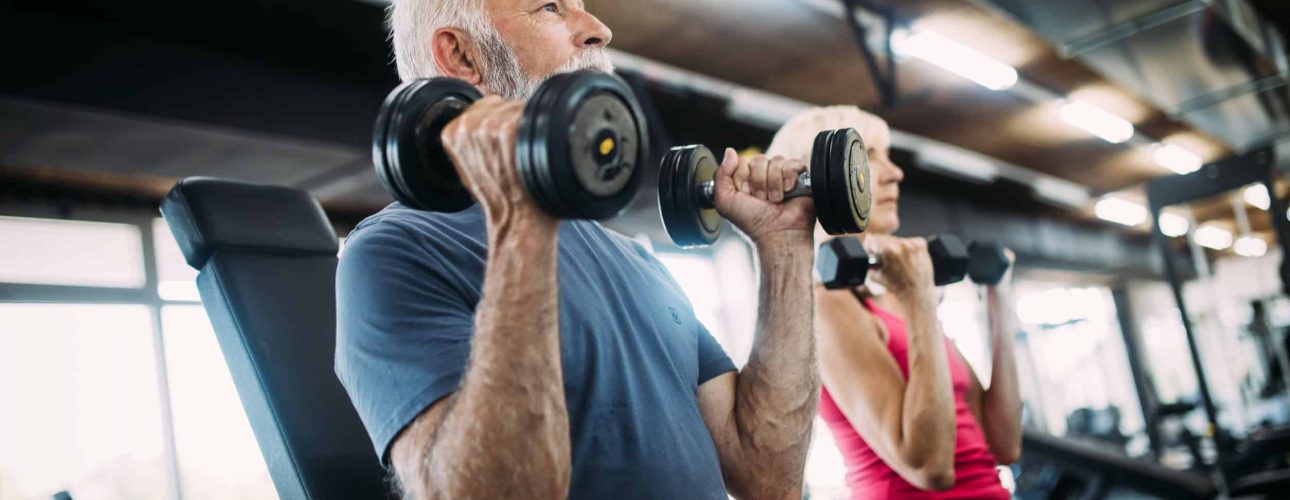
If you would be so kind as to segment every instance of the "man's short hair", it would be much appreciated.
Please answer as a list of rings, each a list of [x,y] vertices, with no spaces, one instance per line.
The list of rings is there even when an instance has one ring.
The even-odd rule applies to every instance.
[[[431,44],[433,33],[442,28],[457,28],[474,38],[489,29],[489,19],[482,0],[394,0],[388,10],[388,23],[391,35],[396,65],[402,81],[440,76],[434,60]]]

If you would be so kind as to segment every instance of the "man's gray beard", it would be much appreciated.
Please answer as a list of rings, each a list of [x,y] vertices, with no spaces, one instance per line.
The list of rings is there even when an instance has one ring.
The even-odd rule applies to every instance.
[[[540,84],[552,75],[586,69],[596,70],[604,72],[612,72],[614,68],[605,50],[599,46],[580,50],[566,63],[549,74],[534,78],[530,78],[524,75],[512,50],[497,33],[493,32],[480,37],[483,79],[482,86],[486,92],[498,95],[507,99],[526,99],[533,95]]]

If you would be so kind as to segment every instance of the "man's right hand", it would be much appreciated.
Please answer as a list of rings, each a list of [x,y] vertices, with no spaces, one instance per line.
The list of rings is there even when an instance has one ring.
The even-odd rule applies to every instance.
[[[496,96],[486,96],[468,107],[463,113],[444,128],[441,138],[445,150],[453,162],[463,184],[481,206],[491,228],[504,223],[519,223],[554,230],[559,221],[541,210],[525,190],[515,165],[515,136],[524,105],[524,101],[508,101]]]
[[[881,267],[870,271],[870,278],[875,280],[895,296],[907,301],[927,299],[935,301],[934,271],[926,240],[922,238],[903,238],[879,234],[865,234],[863,238],[863,246],[870,255],[879,255],[882,261]]]

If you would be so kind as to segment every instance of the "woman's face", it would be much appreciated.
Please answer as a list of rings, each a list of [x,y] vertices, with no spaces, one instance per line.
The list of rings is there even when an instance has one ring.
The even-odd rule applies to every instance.
[[[880,148],[871,146],[867,149],[872,186],[872,201],[869,226],[866,232],[882,234],[890,234],[896,231],[899,226],[898,204],[899,196],[899,183],[904,179],[904,171],[890,160],[888,148]]]

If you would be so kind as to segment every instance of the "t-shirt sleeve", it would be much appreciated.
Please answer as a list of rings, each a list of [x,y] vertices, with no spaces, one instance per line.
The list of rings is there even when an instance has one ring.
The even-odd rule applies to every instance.
[[[699,386],[717,376],[738,369],[719,343],[696,317],[694,321],[697,326],[696,330],[699,362],[697,382]],[[678,294],[690,310],[690,314],[694,315],[692,305],[680,285],[675,278],[657,257],[638,243],[631,241],[632,247],[643,260],[658,273],[673,293]]]
[[[720,375],[737,369],[733,362],[717,341],[704,326],[696,321],[698,332],[698,347],[699,373],[698,384],[700,385]]]
[[[423,249],[404,228],[390,223],[367,226],[349,238],[337,271],[337,326],[336,371],[368,432],[379,458],[388,466],[388,451],[395,436],[430,405],[457,390],[467,364],[473,332],[474,305],[462,280],[454,272],[449,258]]]

